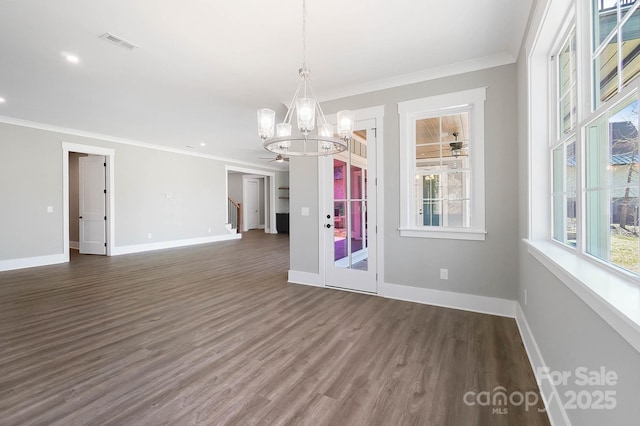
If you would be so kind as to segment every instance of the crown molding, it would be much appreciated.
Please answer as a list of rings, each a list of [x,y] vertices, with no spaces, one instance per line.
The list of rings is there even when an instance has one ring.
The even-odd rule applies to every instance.
[[[7,124],[64,134],[105,141],[120,144],[134,146],[161,151],[214,160],[224,162],[250,166],[268,170],[279,171],[284,171],[276,168],[259,164],[236,159],[195,152],[187,150],[160,145],[124,138],[93,132],[26,120],[13,117],[0,115],[0,124]]]
[[[494,55],[473,59],[439,67],[435,67],[420,71],[401,75],[340,89],[320,93],[317,100],[321,102],[333,100],[407,85],[480,70],[515,63],[517,59],[512,54],[504,52]]]

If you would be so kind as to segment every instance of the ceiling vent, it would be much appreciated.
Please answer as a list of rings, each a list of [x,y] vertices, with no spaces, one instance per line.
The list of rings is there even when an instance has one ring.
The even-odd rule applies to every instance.
[[[127,50],[134,50],[139,47],[138,46],[119,37],[107,32],[99,37],[102,38],[102,39],[114,44]]]

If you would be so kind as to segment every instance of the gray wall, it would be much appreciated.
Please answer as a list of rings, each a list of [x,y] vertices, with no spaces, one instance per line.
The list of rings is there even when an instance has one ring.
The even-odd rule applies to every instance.
[[[224,225],[226,216],[225,163],[215,160],[35,129],[0,123],[0,193],[3,197],[3,206],[0,210],[0,260],[59,254],[63,252],[62,195],[62,141],[115,149],[115,227],[116,247],[129,245],[168,241],[229,234]],[[53,213],[47,213],[46,206],[53,206]],[[171,198],[164,197],[167,192],[172,194]],[[151,240],[146,236],[152,232]]]
[[[384,208],[385,271],[384,282],[390,283],[510,299],[516,299],[517,279],[517,242],[514,237],[517,227],[517,159],[516,88],[516,65],[504,66],[361,95],[325,103],[323,109],[331,112],[343,109],[357,109],[380,105],[385,105],[383,166],[384,178]],[[399,125],[396,102],[487,86],[487,97],[485,105],[486,223],[487,236],[485,242],[399,237]],[[291,160],[291,210],[292,216],[291,253],[291,269],[308,272],[317,272],[318,231],[317,174],[317,167],[310,161],[301,166],[295,158]],[[300,208],[303,204],[311,207],[311,218],[300,217]],[[449,281],[439,280],[439,268],[449,268]]]
[[[69,231],[69,241],[79,242],[79,158],[88,155],[71,152],[69,154]]]
[[[243,190],[242,177],[242,173],[230,172],[228,178],[228,196],[238,203],[242,203]]]
[[[547,366],[553,371],[573,371],[580,366],[596,371],[603,365],[607,371],[615,371],[619,377],[618,386],[602,388],[616,391],[617,406],[615,410],[567,410],[572,425],[589,426],[623,426],[639,424],[640,412],[640,354],[574,293],[528,253],[527,248],[521,239],[528,237],[529,222],[528,185],[527,171],[529,167],[527,137],[528,117],[527,73],[526,54],[523,48],[517,64],[518,82],[518,135],[520,180],[518,189],[519,199],[518,209],[519,213],[519,277],[518,299]],[[577,392],[595,389],[576,386],[570,379],[569,386],[557,388],[561,396],[569,389]],[[527,290],[527,306],[524,302],[524,289]],[[535,90],[546,90],[546,88],[531,88]]]

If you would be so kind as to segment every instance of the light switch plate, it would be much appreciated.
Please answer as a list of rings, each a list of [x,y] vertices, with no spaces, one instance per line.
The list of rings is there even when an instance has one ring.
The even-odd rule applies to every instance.
[[[47,206],[47,213],[53,213],[53,206]]]
[[[301,215],[304,216],[309,216],[310,212],[309,213],[309,208],[307,207],[302,207],[301,210]]]

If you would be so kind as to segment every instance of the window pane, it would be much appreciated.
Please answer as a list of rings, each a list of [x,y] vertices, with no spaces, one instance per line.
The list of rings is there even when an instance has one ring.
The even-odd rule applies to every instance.
[[[440,226],[441,224],[440,220],[441,214],[441,201],[430,201],[423,203],[423,222],[418,225],[425,226]]]
[[[585,204],[586,208],[586,252],[605,261],[609,261],[610,203],[609,190],[595,190],[586,192]]]
[[[554,194],[562,193],[564,191],[563,172],[564,167],[563,152],[563,145],[561,145],[553,150],[553,190]]]
[[[624,18],[625,16],[630,10],[636,2],[636,0],[621,0],[620,3],[621,14],[621,18]]]
[[[638,272],[639,253],[638,230],[638,192],[637,188],[625,190],[623,194],[612,194],[611,203],[611,262],[616,265],[632,272]]]
[[[561,96],[565,95],[569,91],[572,81],[574,81],[572,50],[571,51],[572,43],[572,39],[574,36],[572,34],[563,47],[559,55],[558,73],[559,77],[559,92]]]
[[[454,227],[469,227],[470,217],[470,200],[455,200],[443,201],[443,214],[446,218],[447,226]]]
[[[560,102],[560,113],[561,133],[564,134],[568,133],[575,125],[572,113],[572,93],[570,92],[563,97]]]
[[[451,200],[457,200],[469,198],[468,190],[469,186],[470,174],[469,172],[455,172],[453,173],[447,173],[445,177],[446,186],[443,189],[443,198]]]
[[[618,21],[617,16],[617,0],[592,0],[593,9],[593,13],[592,15],[594,20],[593,25],[594,49],[598,48],[604,40],[616,26]]]
[[[595,102],[596,108],[615,95],[618,91],[618,52],[617,37],[614,37],[598,57],[595,58],[594,65]]]
[[[440,117],[436,117],[432,118],[427,118],[419,120],[416,120],[416,144],[418,145],[434,143],[439,143],[441,139]]]
[[[576,193],[570,193],[567,195],[566,210],[566,220],[565,224],[566,234],[566,239],[564,242],[574,247],[576,246],[577,232],[576,205]]]
[[[564,195],[553,195],[553,237],[556,241],[564,242]]]
[[[586,128],[585,153],[585,164],[586,168],[585,173],[586,183],[585,181],[586,188],[596,188],[608,186],[610,181],[609,174],[609,133],[608,122],[604,114]]]
[[[417,161],[425,159],[435,159],[433,158],[439,159],[441,156],[441,144],[433,144],[431,145],[420,145],[416,146],[416,159]],[[439,164],[439,160],[437,163]]]
[[[638,103],[635,97],[613,109],[609,120],[610,148],[610,160],[608,169],[611,176],[611,184],[615,187],[625,187],[629,185],[637,188],[638,182]]]
[[[636,10],[622,28],[622,71],[623,85],[625,85],[640,73],[640,10]]]
[[[565,163],[566,189],[567,192],[574,193],[576,192],[577,185],[576,178],[576,155],[575,151],[576,145],[575,141],[571,141],[566,144],[566,159]]]
[[[453,134],[457,133],[457,140],[467,142],[469,138],[468,117],[468,112],[465,112],[457,114],[442,116],[442,141],[448,143],[456,141],[456,136]]]

